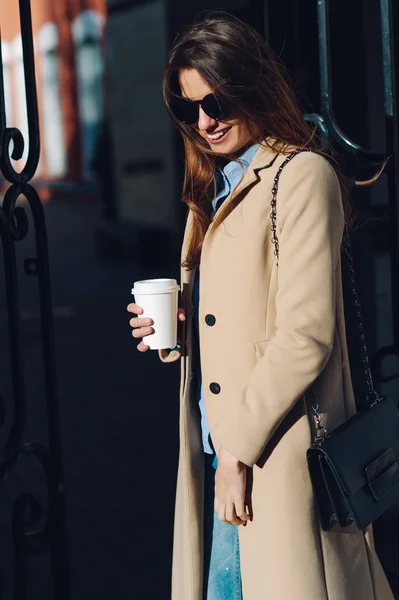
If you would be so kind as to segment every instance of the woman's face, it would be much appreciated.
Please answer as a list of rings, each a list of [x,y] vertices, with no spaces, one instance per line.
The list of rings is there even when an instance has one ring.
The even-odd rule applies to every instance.
[[[212,118],[205,113],[200,105],[198,122],[192,125],[207,142],[214,151],[221,154],[232,154],[237,152],[251,141],[252,137],[249,132],[246,125],[242,120],[233,118],[222,121],[218,121]],[[179,80],[181,91],[183,96],[190,100],[201,100],[212,91],[196,69],[185,69],[180,71],[179,76]],[[218,135],[223,132],[222,137]]]

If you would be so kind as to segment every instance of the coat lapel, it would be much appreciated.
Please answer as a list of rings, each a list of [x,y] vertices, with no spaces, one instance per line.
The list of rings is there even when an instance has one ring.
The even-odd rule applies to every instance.
[[[212,221],[214,221],[216,216],[222,208],[224,209],[230,202],[240,194],[241,194],[256,182],[259,178],[258,172],[264,169],[270,167],[279,155],[263,143],[259,148],[249,166],[243,178],[221,205],[213,217]],[[213,230],[213,222],[211,222],[203,241],[202,257],[206,253],[206,249],[209,236]]]
[[[248,187],[252,185],[258,178],[259,171],[272,165],[278,155],[270,148],[263,143],[259,148],[250,164],[246,173],[241,181],[226,200],[224,204],[244,191]]]
[[[239,194],[241,194],[257,180],[259,171],[272,165],[277,157],[279,155],[266,145],[261,145],[255,155],[241,181],[223,203],[217,212]],[[181,283],[182,303],[189,316],[192,312],[192,288],[195,274],[195,270],[190,271],[182,267],[181,270]],[[192,223],[192,216],[190,211],[187,220],[181,255],[181,263],[186,255]],[[211,223],[205,236],[203,244],[203,252],[208,236],[212,229],[212,223]]]

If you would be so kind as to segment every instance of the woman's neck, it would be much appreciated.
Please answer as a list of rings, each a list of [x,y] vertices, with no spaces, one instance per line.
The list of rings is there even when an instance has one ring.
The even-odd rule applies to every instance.
[[[215,158],[215,166],[219,169],[223,169],[227,164],[233,160],[237,160],[256,142],[250,141],[241,148],[233,153],[235,154],[226,156],[218,155]]]

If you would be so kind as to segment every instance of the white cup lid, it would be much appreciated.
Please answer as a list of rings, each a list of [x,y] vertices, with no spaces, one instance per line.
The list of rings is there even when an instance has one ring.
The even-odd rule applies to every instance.
[[[157,279],[151,279],[138,281],[134,282],[134,286],[131,291],[132,294],[147,294],[168,293],[176,290],[180,290],[180,287],[177,283],[176,279],[161,278]]]

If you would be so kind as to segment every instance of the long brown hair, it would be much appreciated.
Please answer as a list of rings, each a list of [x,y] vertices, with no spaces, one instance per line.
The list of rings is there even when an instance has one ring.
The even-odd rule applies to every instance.
[[[261,140],[275,152],[287,154],[294,148],[310,148],[322,154],[322,143],[315,131],[305,121],[284,68],[268,47],[260,35],[251,27],[233,16],[221,11],[211,11],[194,23],[178,37],[169,55],[164,75],[163,94],[167,111],[182,133],[185,149],[185,174],[183,188],[183,200],[192,212],[193,220],[187,254],[182,265],[190,270],[199,265],[203,239],[211,221],[210,213],[211,201],[215,193],[215,174],[219,155],[210,149],[206,141],[193,127],[182,123],[175,118],[171,106],[174,97],[181,96],[179,74],[182,69],[195,69],[225,105],[234,107],[234,116],[241,119],[246,123],[254,142]],[[346,222],[350,222],[350,206],[348,190],[338,169],[337,172],[341,185]],[[240,201],[237,195],[236,200],[229,204],[228,211],[220,211],[213,226],[218,227]]]

